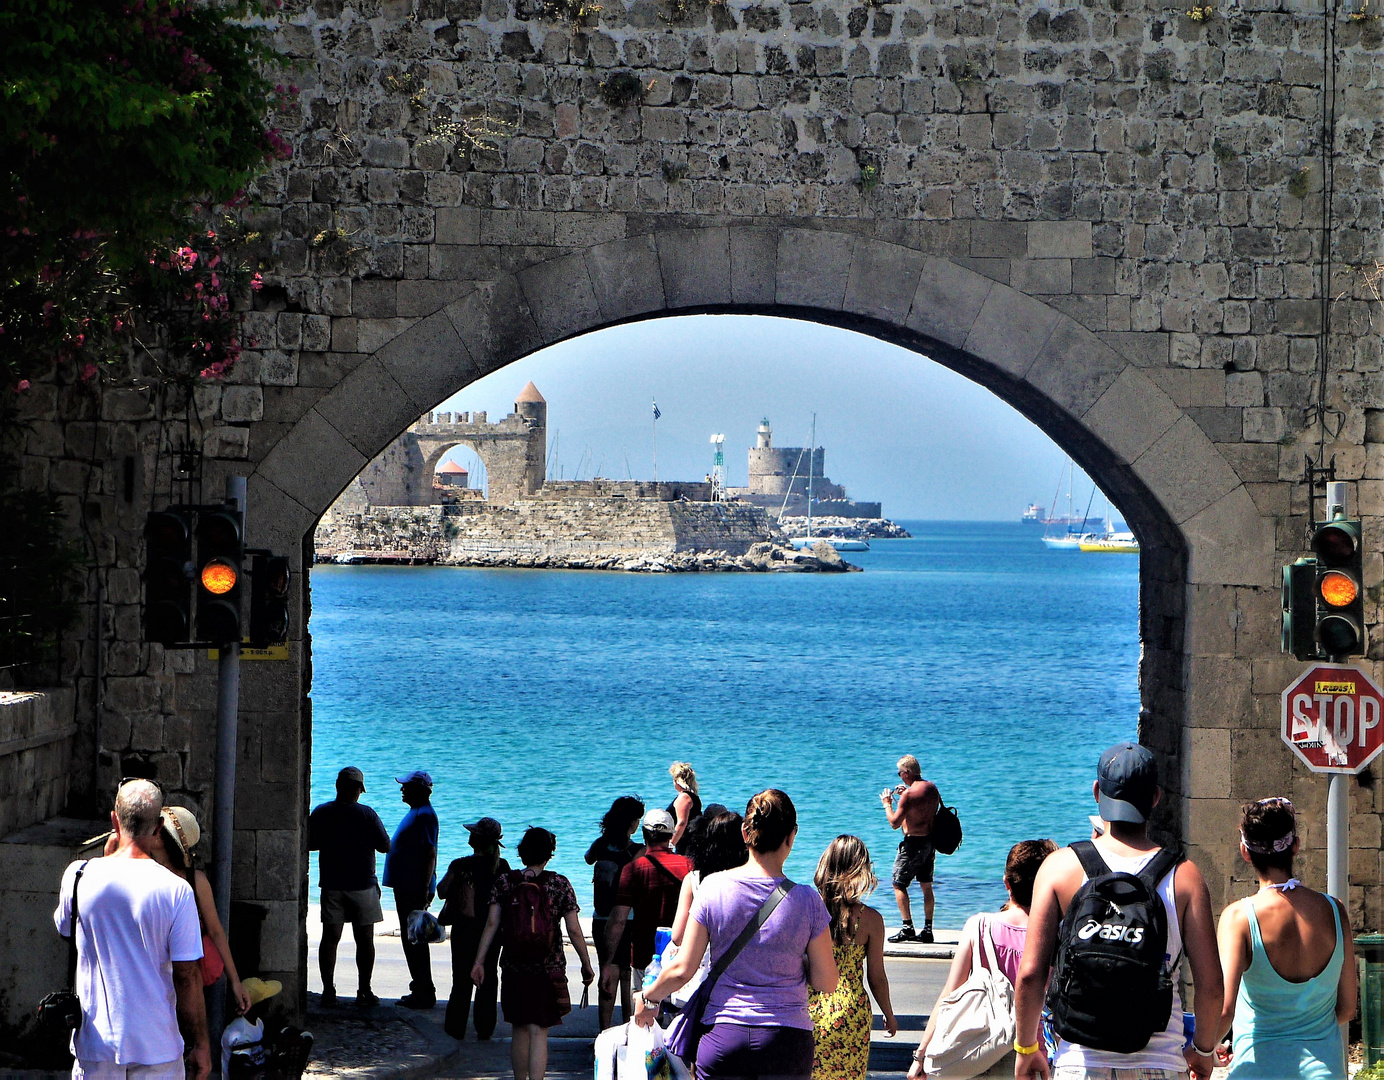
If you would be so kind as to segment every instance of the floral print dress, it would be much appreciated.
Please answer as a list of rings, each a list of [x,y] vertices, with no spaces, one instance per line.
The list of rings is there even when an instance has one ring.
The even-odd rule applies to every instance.
[[[863,969],[866,951],[865,944],[849,943],[832,945],[840,978],[837,989],[829,993],[809,992],[809,1011],[813,1021],[815,1044],[812,1080],[865,1080],[868,1070],[872,1009],[863,981]]]

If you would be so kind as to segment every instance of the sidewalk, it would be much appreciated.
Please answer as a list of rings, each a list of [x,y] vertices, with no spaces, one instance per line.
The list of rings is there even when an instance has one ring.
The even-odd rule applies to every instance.
[[[446,944],[432,948],[432,966],[439,1004],[432,1010],[420,1012],[397,1008],[393,1002],[408,989],[409,978],[391,911],[377,936],[377,958],[372,987],[382,1000],[381,1006],[362,1013],[353,1005],[356,982],[353,940],[344,934],[339,950],[335,980],[341,1004],[329,1009],[322,1007],[319,967],[320,912],[314,905],[309,912],[309,1011],[306,1025],[316,1040],[307,1076],[346,1076],[356,1080],[391,1080],[408,1077],[437,1077],[497,1080],[510,1076],[508,1025],[501,1020],[491,1041],[477,1043],[473,1028],[461,1044],[443,1032],[446,999],[451,990],[450,949]],[[885,1039],[878,1014],[871,1056],[871,1076],[899,1075],[907,1070],[909,1057],[926,1023],[926,1015],[946,977],[955,934],[944,931],[938,944],[889,946],[886,952],[894,1006],[902,1029],[894,1040]],[[592,1073],[592,1042],[599,1030],[594,988],[589,1009],[579,1009],[582,992],[577,959],[569,944],[567,951],[569,986],[574,1010],[550,1033],[549,1080],[588,1080]]]

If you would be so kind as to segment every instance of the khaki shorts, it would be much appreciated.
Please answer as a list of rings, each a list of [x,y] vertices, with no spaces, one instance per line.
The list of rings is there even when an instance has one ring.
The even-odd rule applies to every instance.
[[[384,918],[380,902],[381,890],[377,884],[366,889],[349,891],[328,889],[321,889],[321,920],[323,924],[341,925],[347,923],[357,926],[382,922]]]
[[[123,1064],[101,1061],[74,1061],[72,1076],[75,1080],[133,1080],[137,1078],[144,1080],[182,1080],[185,1076],[184,1062],[181,1058],[174,1061],[151,1065]]]

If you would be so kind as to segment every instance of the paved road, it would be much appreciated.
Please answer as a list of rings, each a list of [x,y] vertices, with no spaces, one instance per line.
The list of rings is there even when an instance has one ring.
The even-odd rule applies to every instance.
[[[892,1040],[876,1029],[871,1060],[872,1071],[902,1072],[945,979],[950,962],[944,960],[889,957],[886,962],[894,1008],[901,1024],[900,1034]],[[568,1075],[589,1077],[591,1066],[590,1040],[597,1034],[597,1018],[593,995],[590,1009],[575,1008],[560,1027],[552,1029],[550,1077],[560,1080]],[[478,1078],[504,1075],[508,1069],[508,1027],[502,1022],[496,1032],[496,1042],[481,1044],[468,1040],[458,1066],[437,1076]],[[407,991],[409,978],[397,935],[382,934],[376,939],[377,959],[372,988],[383,999],[395,999]],[[433,973],[440,1004],[426,1019],[440,1028],[451,984],[450,949],[446,944],[433,947]],[[356,990],[355,949],[348,929],[339,948],[336,983],[342,999],[350,998]],[[315,907],[309,919],[309,989],[316,994],[322,990],[318,966],[319,923]],[[573,1003],[581,1001],[581,991],[578,962],[569,945],[569,978]]]

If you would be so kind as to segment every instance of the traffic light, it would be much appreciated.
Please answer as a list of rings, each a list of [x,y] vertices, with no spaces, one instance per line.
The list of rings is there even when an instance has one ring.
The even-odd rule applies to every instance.
[[[231,504],[220,507],[204,507],[199,510],[197,524],[197,596],[196,641],[223,644],[241,641],[241,582],[244,553],[243,530],[243,514]]]
[[[1361,526],[1359,521],[1340,516],[1316,526],[1312,540],[1312,547],[1316,554],[1315,579],[1315,638],[1322,654],[1329,659],[1361,654],[1365,652]]]
[[[1298,660],[1314,659],[1317,655],[1317,645],[1315,637],[1316,617],[1315,593],[1317,568],[1316,559],[1302,558],[1283,567],[1282,598],[1282,652],[1291,654]]]
[[[193,604],[192,507],[176,506],[147,515],[145,530],[146,548],[144,636],[147,641],[170,645],[187,642],[191,637]]]
[[[287,640],[289,625],[288,598],[290,578],[290,566],[287,558],[265,553],[256,553],[253,557],[251,573],[251,598],[249,643],[258,648],[282,643]]]

